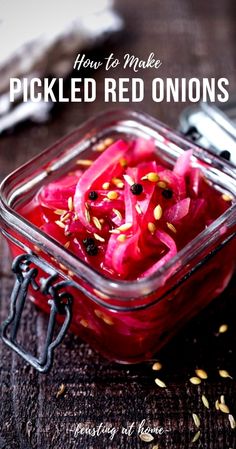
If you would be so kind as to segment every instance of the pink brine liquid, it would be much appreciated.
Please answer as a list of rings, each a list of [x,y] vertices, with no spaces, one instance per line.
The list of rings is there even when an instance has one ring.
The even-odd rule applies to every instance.
[[[170,260],[189,242],[207,227],[231,205],[231,198],[216,189],[206,178],[200,168],[191,165],[191,151],[187,151],[179,157],[173,168],[164,166],[153,141],[146,139],[135,139],[131,141],[106,139],[93,154],[97,156],[94,160],[79,159],[74,169],[59,179],[45,185],[27,205],[23,205],[17,212],[66,248],[70,252],[107,278],[123,281],[138,280],[153,275]],[[198,272],[158,302],[141,310],[117,311],[97,305],[89,298],[77,292],[74,304],[73,330],[87,340],[108,357],[123,362],[135,362],[149,358],[182,324],[205,305],[225,287],[233,271],[231,252],[226,247]],[[34,295],[35,302],[44,309],[48,309],[46,302],[39,294]],[[165,290],[166,286],[161,290],[150,295],[150,303],[159,297]]]

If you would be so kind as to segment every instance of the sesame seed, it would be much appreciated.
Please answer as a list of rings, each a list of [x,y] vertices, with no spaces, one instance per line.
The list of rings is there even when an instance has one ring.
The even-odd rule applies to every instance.
[[[127,238],[125,234],[121,234],[117,237],[117,241],[122,242],[124,242],[126,239]]]
[[[209,409],[209,402],[205,395],[202,395],[202,401],[204,406]]]
[[[219,400],[216,400],[215,402],[215,406],[216,410],[220,411],[219,410]]]
[[[96,233],[93,234],[95,239],[101,242],[105,242],[105,239]]]
[[[124,184],[122,180],[118,178],[112,178],[112,183],[118,188],[122,189],[124,186]]]
[[[159,187],[163,189],[165,189],[167,186],[166,182],[162,181],[160,181],[157,183],[158,187]]]
[[[102,318],[103,320],[106,324],[112,326],[110,325],[114,325],[114,321],[113,323],[112,319],[105,315],[104,314]]]
[[[67,241],[64,245],[65,248],[68,249],[70,245],[70,241]]]
[[[201,369],[196,369],[195,372],[197,376],[201,379],[207,379],[208,377],[208,376],[205,370]]]
[[[139,204],[137,204],[136,203],[135,208],[137,212],[137,213],[141,215],[142,214],[142,210]]]
[[[57,221],[56,219],[55,224],[57,224],[60,228],[65,229],[66,226],[65,225],[62,221],[58,220]]]
[[[110,183],[109,182],[105,182],[102,186],[102,189],[107,190],[109,189],[110,185]]]
[[[70,196],[68,199],[68,207],[69,211],[72,211],[74,206],[73,205],[73,198]]]
[[[163,381],[158,378],[157,379],[156,377],[155,382],[160,388],[166,388],[166,385]]]
[[[162,364],[159,362],[155,362],[152,367],[152,370],[156,371],[160,371],[162,368]]]
[[[93,289],[94,293],[98,296],[103,299],[109,299],[109,296],[108,296],[96,289]]]
[[[82,319],[81,318],[80,323],[83,327],[87,328],[89,325],[88,321],[84,319]]]
[[[95,146],[94,149],[94,150],[98,152],[103,152],[106,148],[106,144],[105,146],[104,142],[101,142]]]
[[[222,197],[223,200],[227,202],[229,202],[233,200],[232,196],[225,194],[223,194]]]
[[[149,231],[153,234],[156,230],[156,226],[155,225],[153,222],[149,222],[147,226]]]
[[[201,383],[201,379],[198,377],[192,377],[188,380],[194,385],[197,385]]]
[[[76,164],[79,165],[86,167],[88,167],[92,165],[93,161],[91,160],[82,159],[82,160],[80,159],[76,161]]]
[[[230,424],[231,429],[235,429],[236,427],[236,423],[235,419],[232,414],[229,414],[228,417]]]
[[[155,220],[160,220],[161,216],[162,218],[162,213],[163,213],[161,205],[158,204],[155,208],[153,213]]]
[[[121,158],[119,162],[120,162],[121,167],[125,168],[127,165],[127,160],[125,158]]]
[[[219,370],[219,373],[220,377],[224,378],[228,378],[233,379],[233,377],[227,372],[229,371],[223,370]]]
[[[154,439],[154,437],[149,433],[144,432],[139,435],[139,436],[141,440],[148,443],[149,442],[153,441]]]
[[[120,234],[120,233],[119,229],[111,229],[113,230],[109,230],[109,233],[114,234]]]
[[[104,143],[106,146],[107,147],[111,145],[114,141],[114,139],[110,137],[108,137],[104,139]]]
[[[64,265],[60,263],[59,262],[59,266],[63,271],[67,271],[67,268],[64,266],[66,265]]]
[[[200,427],[200,420],[197,414],[193,413],[192,412],[192,417],[195,425],[197,428]]]
[[[63,224],[70,216],[70,213],[66,213],[66,214],[61,216],[60,220]]]
[[[200,438],[201,432],[199,431],[197,432],[196,433],[193,438],[191,442],[194,443]]]
[[[110,191],[109,193],[108,191],[107,198],[111,200],[116,200],[118,197],[119,196],[117,192],[115,191]]]
[[[88,210],[86,208],[85,210],[85,216],[87,221],[90,222],[91,220],[90,214]]]
[[[229,414],[230,410],[229,412],[229,407],[225,404],[223,404],[219,403],[219,407],[220,411],[222,411],[224,413]]]
[[[219,327],[219,331],[218,332],[220,333],[224,333],[228,331],[228,325],[227,324],[223,324]]]
[[[177,233],[177,231],[173,224],[168,222],[166,224],[167,226],[172,232]]]
[[[66,210],[58,209],[57,208],[54,212],[54,214],[58,215],[62,215],[66,213]]]
[[[127,183],[131,186],[134,184],[134,180],[129,175],[125,174],[124,176],[123,174],[123,177]]]
[[[116,216],[121,220],[122,220],[122,215],[119,210],[118,210],[114,208],[115,209],[112,209]]]
[[[95,309],[94,312],[97,317],[103,320],[106,324],[111,325],[113,325],[114,324],[111,318],[106,315],[101,311],[97,309]]]
[[[94,216],[93,215],[92,220],[96,228],[100,230],[102,229],[102,226],[98,218]]]
[[[132,223],[125,223],[123,224],[117,228],[119,231],[123,232],[130,229],[132,227]]]

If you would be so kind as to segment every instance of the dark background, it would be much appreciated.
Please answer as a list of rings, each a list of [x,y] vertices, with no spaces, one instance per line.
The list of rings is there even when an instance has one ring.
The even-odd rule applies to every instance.
[[[151,447],[158,442],[160,449],[186,449],[193,447],[212,449],[236,449],[235,431],[230,429],[227,415],[216,411],[214,404],[219,395],[224,394],[231,411],[236,417],[236,384],[234,380],[220,378],[217,369],[228,369],[232,376],[236,376],[235,353],[236,333],[235,284],[233,280],[225,293],[193,321],[156,357],[163,362],[163,371],[159,375],[166,383],[169,388],[162,390],[154,384],[155,373],[151,370],[152,362],[136,366],[119,366],[104,360],[88,346],[72,335],[67,336],[62,346],[56,352],[54,368],[48,376],[39,375],[0,343],[0,448],[20,449],[76,449],[128,449]],[[107,56],[112,50],[120,60],[127,51],[145,59],[152,50],[164,62],[158,71],[148,70],[138,75],[144,77],[147,86],[155,76],[166,77],[225,77],[229,78],[231,93],[236,92],[236,62],[235,53],[236,31],[236,8],[234,0],[194,0],[147,0],[142,2],[135,0],[119,0],[116,5],[126,22],[126,32],[115,42],[110,42],[97,53],[97,57]],[[19,127],[14,133],[0,137],[0,174],[1,178],[91,116],[111,107],[98,99],[94,104],[69,104],[57,109],[49,123],[39,126],[29,124]],[[127,426],[133,422],[140,423],[144,418],[150,427],[162,425],[167,432],[150,444],[142,442],[135,432],[132,437],[117,435],[112,443],[106,435],[100,437],[74,436],[73,429],[79,422],[91,422],[89,424],[110,423],[117,427]],[[178,116],[185,105],[178,103],[152,103],[147,91],[144,103],[134,105],[135,109],[143,110],[176,127],[178,123]],[[45,334],[47,319],[28,304],[23,340],[35,349]],[[13,278],[10,273],[10,263],[5,243],[1,238],[0,319],[4,319],[7,314]],[[210,378],[199,386],[192,386],[188,381],[196,367],[205,367]],[[190,443],[196,431],[191,416],[192,412],[198,413],[201,420],[201,437],[197,443]],[[101,69],[95,75],[101,99],[104,73]],[[229,331],[223,335],[217,335],[218,326],[225,322],[229,325]],[[205,393],[211,405],[209,410],[203,407],[200,396]],[[61,383],[66,385],[65,395],[56,399],[56,394]],[[122,69],[117,68],[113,76],[124,76]],[[132,107],[132,104],[123,103],[121,107]],[[125,76],[132,76],[134,72],[126,71]]]

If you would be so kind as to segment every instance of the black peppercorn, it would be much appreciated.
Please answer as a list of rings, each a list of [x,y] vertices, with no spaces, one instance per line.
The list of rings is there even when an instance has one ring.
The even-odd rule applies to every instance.
[[[95,191],[90,191],[89,194],[89,199],[92,200],[96,200],[98,197],[98,193]]]
[[[142,185],[138,183],[133,183],[135,184],[131,185],[130,189],[133,194],[136,195],[140,195],[143,191],[143,187]]]
[[[166,199],[171,199],[173,195],[173,191],[170,189],[163,189],[162,192],[162,196]]]
[[[88,244],[90,245],[86,246],[86,251],[88,255],[93,256],[97,255],[98,253],[98,247],[94,244]]]
[[[95,245],[95,241],[92,237],[88,237],[84,239],[83,238],[83,243],[86,247],[90,245]]]

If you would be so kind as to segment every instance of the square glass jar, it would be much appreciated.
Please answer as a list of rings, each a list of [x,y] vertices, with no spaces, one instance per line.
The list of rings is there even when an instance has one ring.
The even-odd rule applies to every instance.
[[[236,175],[229,164],[190,142],[153,118],[143,114],[125,110],[108,112],[90,120],[69,135],[11,174],[2,182],[0,193],[0,221],[2,233],[8,241],[13,258],[23,254],[33,254],[39,262],[37,275],[44,279],[46,263],[48,273],[56,272],[58,281],[65,281],[65,289],[73,298],[73,312],[71,324],[71,330],[109,359],[122,363],[135,363],[150,359],[184,324],[224,290],[233,274],[235,266],[236,232]],[[174,257],[154,274],[146,278],[131,281],[117,280],[106,277],[80,260],[51,236],[47,235],[19,214],[17,210],[31,200],[42,186],[59,178],[74,168],[77,159],[89,159],[94,156],[93,147],[107,137],[114,139],[143,137],[153,139],[158,149],[158,156],[166,167],[173,167],[177,159],[185,150],[192,149],[193,153],[191,164],[195,167],[200,167],[206,178],[220,191],[233,197],[232,205],[216,220],[188,244]],[[40,289],[36,291],[32,282],[29,288],[29,298],[46,312],[50,311],[48,299]]]

